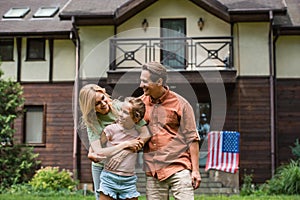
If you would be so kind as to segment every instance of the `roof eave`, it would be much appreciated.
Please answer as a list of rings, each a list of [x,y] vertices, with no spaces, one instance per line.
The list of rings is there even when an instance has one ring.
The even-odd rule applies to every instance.
[[[229,9],[228,12],[230,16],[230,21],[233,22],[250,22],[265,21],[269,21],[270,19],[270,11],[277,15],[285,15],[287,12],[287,7],[280,9],[271,9],[267,8],[257,9]]]
[[[121,24],[135,15],[140,12],[154,3],[158,1],[159,0],[132,0],[122,5],[117,9],[115,13],[115,17],[116,25],[120,25]]]
[[[202,0],[203,1],[195,0],[189,0],[192,2],[205,10],[210,13],[222,19],[227,22],[230,22],[230,17],[228,12],[228,8],[222,4],[218,1],[212,0],[214,1]]]
[[[300,35],[300,26],[277,26],[273,27],[274,32],[278,35]]]
[[[106,14],[102,15],[98,14],[91,15],[87,14],[75,14],[69,13],[67,14],[60,14],[59,16],[61,20],[71,20],[73,16],[74,17],[76,25],[114,25],[115,23],[115,18],[114,14]]]
[[[61,39],[69,39],[71,30],[69,31],[54,31],[36,32],[37,31],[31,32],[0,32],[0,36],[3,37],[39,37]]]

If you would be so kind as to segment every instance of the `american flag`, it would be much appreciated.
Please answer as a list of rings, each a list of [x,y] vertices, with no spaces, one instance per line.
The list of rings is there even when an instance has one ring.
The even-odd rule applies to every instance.
[[[214,169],[232,173],[236,173],[239,167],[239,143],[240,133],[231,131],[213,131],[208,133],[208,154],[206,164],[206,171],[210,169]]]

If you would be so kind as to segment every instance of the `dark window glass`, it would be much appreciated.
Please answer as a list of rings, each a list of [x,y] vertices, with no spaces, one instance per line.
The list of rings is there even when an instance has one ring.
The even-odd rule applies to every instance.
[[[14,42],[14,40],[12,39],[1,39],[0,42],[0,60],[3,61],[13,61]]]
[[[27,39],[27,60],[45,60],[45,39]]]
[[[185,39],[186,29],[186,19],[161,19],[161,37],[166,38],[174,37],[177,38],[181,38],[183,39],[173,40],[164,40],[162,44],[161,58],[162,60],[161,61],[164,65],[169,66],[173,68],[177,68],[181,69],[186,67],[186,52],[187,44]]]

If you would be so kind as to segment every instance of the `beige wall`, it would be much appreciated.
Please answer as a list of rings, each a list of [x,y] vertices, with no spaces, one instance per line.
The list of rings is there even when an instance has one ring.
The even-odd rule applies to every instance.
[[[238,75],[243,76],[264,76],[269,75],[269,46],[268,41],[269,27],[269,23],[237,23],[234,28],[234,40],[235,44],[234,53],[235,57],[234,62],[235,60],[235,66],[238,71]]]
[[[80,77],[84,79],[87,78],[94,78],[105,77],[107,76],[106,72],[109,67],[109,38],[114,35],[114,26],[103,26],[95,27],[87,26],[79,27],[79,31],[81,42],[81,60]]]
[[[54,56],[53,77],[53,81],[73,81],[75,76],[75,46],[71,40],[54,40]],[[48,82],[49,80],[49,45],[48,40],[46,40],[46,45],[45,49],[46,55],[45,54],[46,60],[44,61],[26,61],[26,41],[25,37],[22,41],[22,43],[21,70],[21,81],[30,82]],[[4,78],[10,78],[15,81],[17,80],[17,51],[16,42],[15,40],[14,53],[14,61],[8,62],[2,62],[1,68],[4,72]]]
[[[54,40],[54,51],[53,72],[53,81],[73,81],[75,77],[76,61],[75,55],[76,51],[75,46],[71,40]]]
[[[216,17],[189,1],[183,0],[170,1],[168,0],[161,0],[156,2],[136,15],[117,27],[118,37],[137,38],[156,38],[160,37],[160,19],[186,19],[186,36],[189,37],[222,36],[231,36],[230,28],[230,24]],[[135,55],[135,59],[142,63],[146,56],[144,51],[139,50]],[[127,61],[118,67],[139,66],[136,62]],[[151,59],[160,60],[160,48],[156,46],[155,58],[153,52]],[[204,28],[200,32],[197,22],[201,16],[204,20]],[[217,66],[221,64],[216,60],[209,60],[204,64],[211,66]],[[149,24],[149,28],[145,32],[142,28],[142,21],[146,18]],[[134,51],[140,47],[138,45],[124,46],[124,49]],[[196,57],[198,64],[206,58],[206,51],[204,57],[200,55]],[[228,50],[219,53],[220,58],[224,58],[228,55]],[[123,58],[119,55],[123,55],[122,51],[117,51],[117,61],[121,61]],[[191,55],[191,52],[187,52],[188,55]],[[197,51],[201,51],[198,46]],[[219,45],[216,49],[217,49],[221,46]]]
[[[130,19],[119,26],[118,25],[117,31],[119,34],[122,33],[122,37],[160,37],[160,19],[179,18],[185,18],[187,22],[187,36],[190,37],[213,36],[230,36],[230,24],[227,23],[216,17],[189,1],[183,0],[170,1],[168,0],[160,0],[139,13]],[[197,22],[200,17],[204,19],[205,23],[204,27],[202,31],[200,31],[197,25]],[[149,28],[145,33],[141,27],[142,22],[146,18],[149,23]]]
[[[280,78],[299,78],[300,76],[300,36],[280,36],[277,41],[276,44],[276,69],[277,77]]]
[[[45,53],[45,61],[26,61],[26,50],[27,42],[26,38],[22,38],[22,48],[21,63],[22,61],[21,68],[21,81],[28,82],[36,81],[41,82],[48,82],[49,80],[49,60],[50,62],[49,55],[49,44],[48,40],[46,40]]]

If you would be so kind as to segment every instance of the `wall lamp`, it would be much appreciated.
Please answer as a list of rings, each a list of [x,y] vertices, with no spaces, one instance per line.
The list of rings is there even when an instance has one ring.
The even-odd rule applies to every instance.
[[[142,23],[142,27],[144,31],[145,32],[146,32],[148,27],[149,27],[149,24],[146,18],[145,18]]]
[[[200,17],[197,23],[197,24],[199,28],[201,32],[204,26],[204,21],[202,17]]]

